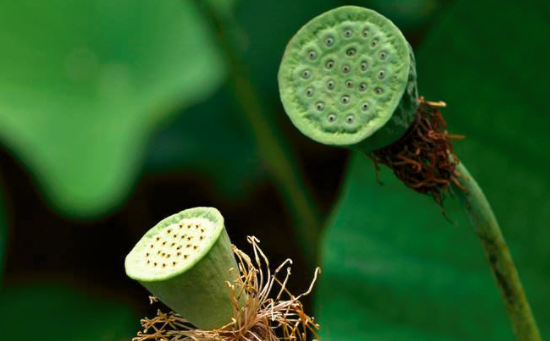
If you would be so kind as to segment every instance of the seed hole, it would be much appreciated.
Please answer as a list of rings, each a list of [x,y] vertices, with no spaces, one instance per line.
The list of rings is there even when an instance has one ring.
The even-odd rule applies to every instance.
[[[166,263],[163,263],[162,266],[164,269],[166,267]]]
[[[386,74],[384,70],[380,70],[378,73],[378,78],[380,79],[384,79]]]
[[[181,255],[181,252],[177,252],[176,255],[179,256]]]
[[[198,249],[198,246],[194,245],[196,246],[193,246],[193,250],[194,248],[195,250]]]
[[[329,90],[333,90],[335,87],[335,82],[333,80],[329,80],[327,83],[327,87]]]
[[[348,96],[344,96],[341,98],[341,102],[344,104],[348,104],[350,101],[350,97]]]
[[[316,104],[316,108],[318,111],[322,111],[324,108],[324,104],[323,102],[319,102]]]
[[[310,51],[308,54],[308,58],[311,60],[315,60],[317,57],[317,55],[315,51]]]
[[[349,125],[350,124],[354,123],[355,119],[353,115],[349,115],[346,117],[346,121]]]
[[[315,91],[311,88],[307,88],[305,92],[306,96],[311,97],[313,96],[314,92]]]
[[[367,109],[369,108],[367,103],[365,103],[361,105],[361,110],[365,111],[369,110]]]
[[[198,229],[199,227],[198,223],[196,226],[195,224],[195,228]]]
[[[351,48],[347,50],[346,54],[351,57],[352,56],[354,56],[356,54],[356,50],[353,48]]]
[[[153,248],[155,246],[152,244],[150,244],[150,248]]]
[[[149,257],[150,255],[150,253],[146,253],[146,257]]]
[[[177,234],[175,234],[174,233],[173,238],[177,238]]]
[[[161,238],[157,236],[156,239],[156,241],[159,241],[160,239]]]
[[[349,29],[348,29],[344,31],[344,37],[348,38],[352,36],[353,35],[353,31]]]
[[[367,88],[367,84],[363,82],[363,84],[362,82],[359,86],[359,91],[363,91],[362,92],[366,90]]]
[[[364,29],[362,32],[362,37],[366,37],[365,38],[369,36],[369,33],[367,29]]]
[[[176,264],[176,262],[172,262],[172,265],[175,266]]]
[[[193,236],[190,236],[186,239],[188,239],[189,242],[191,240]]]
[[[185,254],[184,257],[184,259],[186,259],[190,256],[186,254]]]
[[[155,268],[157,266],[157,262],[155,262],[154,264]]]
[[[205,231],[205,229],[203,228],[201,228],[201,232],[204,233]]]
[[[161,250],[157,251],[157,255],[158,255],[162,252],[160,251]]]
[[[150,260],[147,260],[147,264],[150,264]]]
[[[205,238],[202,236],[201,235],[199,239],[202,240]]]
[[[163,241],[162,245],[164,245],[162,246],[166,245],[166,241]]]
[[[182,228],[183,226],[184,225],[180,223],[179,226],[179,228]]]
[[[169,235],[171,233],[171,229],[168,229],[167,232]]]
[[[335,64],[336,63],[332,60],[328,60],[325,65],[327,69],[331,69],[334,68]]]
[[[352,88],[353,86],[353,82],[351,80],[347,80],[345,83],[345,86],[348,88]]]
[[[336,114],[329,114],[327,117],[328,122],[332,123],[336,121],[337,117]]]
[[[381,60],[385,60],[387,56],[387,53],[385,51],[381,51],[383,52],[380,52],[379,56]]]
[[[360,67],[362,71],[367,71],[368,69],[368,63],[364,61],[365,62],[362,62]]]
[[[378,45],[378,41],[377,40],[373,40],[371,43],[371,47],[373,47],[373,48],[377,46]]]
[[[172,247],[175,246],[175,243],[172,243],[171,245]]]
[[[349,65],[345,65],[344,67],[343,65],[342,72],[346,74],[350,72],[351,70],[350,66]]]
[[[330,47],[331,46],[334,44],[334,39],[331,37],[327,37],[325,40],[325,44]]]
[[[378,87],[376,88],[375,89],[375,94],[380,95],[384,93],[384,90],[382,88]]]
[[[189,244],[188,244],[187,243],[186,248],[189,248],[193,245]]]
[[[311,71],[309,70],[304,70],[302,73],[302,78],[307,79],[311,77]]]

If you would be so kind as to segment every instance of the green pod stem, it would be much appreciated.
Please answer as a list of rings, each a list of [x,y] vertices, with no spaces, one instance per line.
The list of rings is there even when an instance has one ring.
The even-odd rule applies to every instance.
[[[125,266],[127,275],[141,284],[165,304],[200,329],[213,329],[222,327],[231,321],[235,308],[226,282],[233,284],[239,275],[230,240],[224,226],[224,219],[216,208],[198,207],[180,212],[164,219],[146,233],[126,257]]]
[[[288,43],[280,67],[278,77],[281,100],[287,114],[293,123],[303,134],[320,143],[358,150],[366,153],[390,144],[402,136],[414,120],[418,104],[415,61],[412,49],[399,29],[388,19],[374,11],[356,6],[343,6],[324,13],[313,19],[301,28]]]
[[[457,171],[461,174],[460,181],[465,189],[460,188],[454,184],[454,191],[463,205],[476,234],[480,240],[503,300],[515,334],[519,341],[538,341],[542,340],[518,274],[507,245],[494,214],[483,192],[461,161],[457,167]]]

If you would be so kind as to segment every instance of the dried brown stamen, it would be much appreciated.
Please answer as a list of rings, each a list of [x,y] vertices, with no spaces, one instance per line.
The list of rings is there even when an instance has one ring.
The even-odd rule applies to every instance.
[[[397,178],[407,186],[420,193],[432,196],[438,205],[442,206],[444,195],[448,193],[452,182],[462,188],[457,178],[461,175],[455,171],[459,160],[454,153],[452,141],[466,138],[462,135],[452,135],[446,132],[447,124],[439,109],[446,107],[445,102],[429,102],[420,96],[416,118],[407,131],[401,138],[390,145],[374,151],[369,156],[374,160],[376,170],[379,162],[392,169]]]

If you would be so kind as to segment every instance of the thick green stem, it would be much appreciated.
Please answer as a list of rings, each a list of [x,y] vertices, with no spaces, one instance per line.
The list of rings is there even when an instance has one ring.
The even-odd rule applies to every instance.
[[[473,228],[481,242],[489,264],[507,310],[508,315],[512,323],[514,332],[519,341],[542,341],[517,271],[506,243],[494,214],[483,192],[464,165],[460,163],[456,169],[461,175],[460,182],[466,189],[462,189],[455,185],[454,190],[465,209]]]

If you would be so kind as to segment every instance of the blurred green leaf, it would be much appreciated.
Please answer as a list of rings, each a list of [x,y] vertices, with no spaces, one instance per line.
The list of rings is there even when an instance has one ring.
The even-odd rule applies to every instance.
[[[33,341],[38,339],[44,341],[117,341],[130,340],[140,328],[139,323],[139,318],[130,307],[121,303],[102,297],[97,294],[78,290],[72,287],[48,282],[35,282],[20,285],[6,289],[0,299],[0,326],[3,340]]]
[[[7,217],[5,210],[4,200],[3,195],[1,188],[0,189],[0,290],[2,287],[2,283],[4,266],[5,262],[5,255],[7,251],[8,228]]]
[[[547,62],[550,56],[550,29],[550,4],[534,1],[498,6],[487,0],[475,1],[459,1],[452,11],[437,25],[417,54],[421,93],[434,100],[445,100],[450,106],[445,111],[452,132],[467,134],[468,139],[456,143],[457,153],[475,176],[491,202],[517,265],[543,337],[550,338],[550,228],[550,181],[547,170],[550,165],[550,155],[546,149],[550,144],[550,117],[544,111],[550,69]],[[387,169],[382,174],[386,186],[377,186],[370,160],[357,156],[350,162],[343,192],[327,229],[323,245],[323,274],[316,303],[324,340],[500,340],[514,340],[508,319],[477,239],[457,202],[446,200],[447,212],[461,224],[457,228],[447,224],[430,198],[419,196],[396,181]],[[519,19],[528,20],[529,25],[510,25]]]
[[[235,112],[234,107],[224,91],[220,91],[207,101],[188,109],[185,114],[180,116],[158,134],[151,142],[145,164],[145,169],[152,173],[181,172],[189,173],[194,172],[206,178],[218,192],[233,198],[244,198],[258,181],[262,180],[266,174],[262,164],[252,132],[242,121],[241,113]],[[207,133],[203,128],[209,127]]]
[[[100,214],[118,204],[134,181],[143,157],[143,149],[152,129],[176,107],[189,105],[205,97],[224,79],[227,70],[207,23],[190,1],[170,0],[157,2],[144,0],[130,1],[89,0],[76,2],[24,0],[0,4],[0,50],[0,137],[31,171],[47,195],[60,210],[75,215],[89,215]]]

